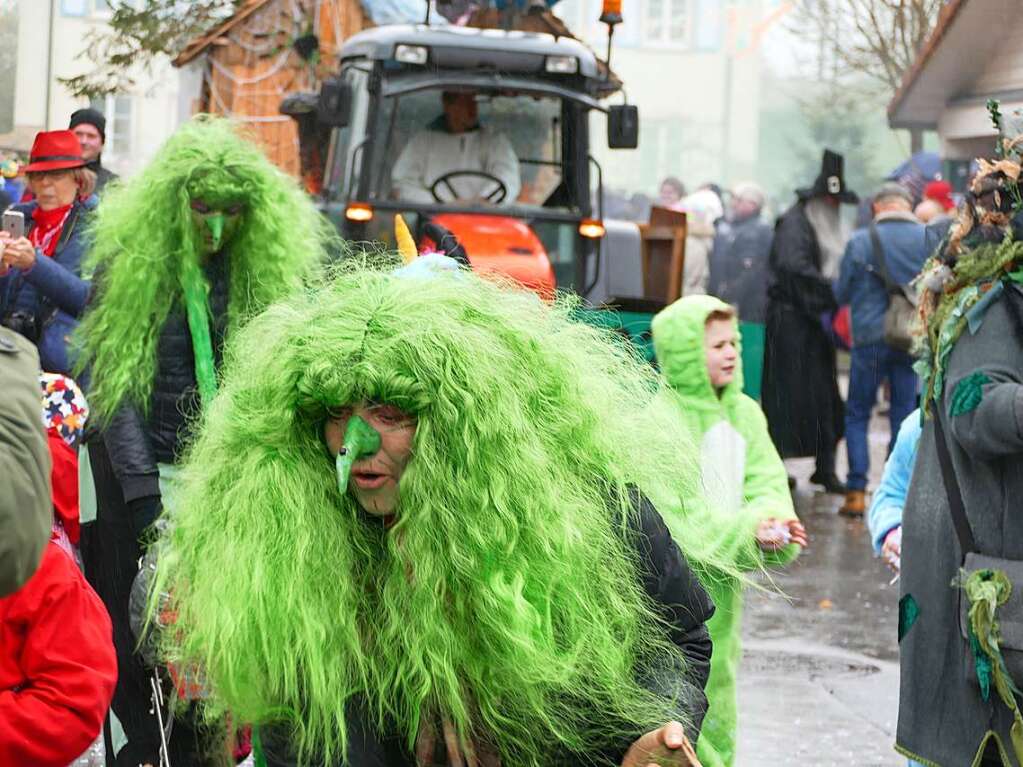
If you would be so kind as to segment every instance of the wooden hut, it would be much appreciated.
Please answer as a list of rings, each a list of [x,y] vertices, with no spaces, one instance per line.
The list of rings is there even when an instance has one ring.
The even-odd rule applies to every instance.
[[[372,24],[359,0],[246,0],[233,15],[207,34],[191,42],[173,61],[178,68],[197,63],[202,69],[202,83],[193,111],[229,116],[249,125],[273,162],[291,175],[301,175],[298,129],[296,121],[280,112],[281,101],[288,93],[317,91],[321,80],[336,68],[337,53],[343,40]],[[307,179],[309,186],[315,186],[315,181]]]

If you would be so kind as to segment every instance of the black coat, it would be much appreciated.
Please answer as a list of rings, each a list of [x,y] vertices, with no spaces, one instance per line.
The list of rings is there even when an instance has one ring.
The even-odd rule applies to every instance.
[[[125,503],[144,497],[159,495],[157,463],[176,463],[185,445],[189,423],[198,415],[199,405],[192,340],[183,303],[179,302],[170,312],[160,332],[157,348],[157,364],[147,414],[145,418],[134,405],[126,404],[116,413],[102,436]],[[217,256],[211,260],[204,273],[210,285],[209,306],[213,320],[211,339],[214,351],[215,365],[219,368],[227,322],[229,294],[228,263],[225,256]]]
[[[686,677],[694,703],[689,714],[694,726],[687,734],[695,744],[707,708],[707,701],[702,692],[710,672],[711,642],[705,623],[713,615],[714,607],[709,596],[691,570],[659,514],[648,500],[637,496],[639,512],[632,520],[629,535],[640,561],[644,590],[661,611],[670,626],[670,639],[683,650],[688,663]],[[414,758],[406,749],[402,740],[392,735],[380,736],[374,729],[360,703],[349,706],[347,718],[350,741],[347,760],[329,765],[325,762],[313,762],[310,767],[414,767]],[[643,733],[637,732],[631,740],[586,754],[566,754],[552,758],[549,766],[618,765],[631,743]],[[268,767],[298,767],[299,762],[289,748],[285,734],[273,728],[260,730]],[[658,673],[647,669],[638,671],[644,685],[649,689],[677,688],[680,680],[672,673]]]
[[[819,455],[822,451],[833,452],[844,431],[844,406],[837,386],[836,351],[823,327],[821,317],[837,308],[831,285],[821,272],[821,254],[816,235],[804,210],[804,200],[800,200],[778,219],[769,260],[772,280],[768,296],[762,400],[772,439],[783,458]]]
[[[772,227],[760,219],[759,214],[737,222],[719,224],[710,259],[710,273],[707,292],[736,307],[741,322],[762,324],[766,321],[769,275],[769,259],[773,236]]]
[[[117,180],[119,176],[101,165],[101,160],[98,158],[86,166],[96,174],[96,184],[94,193],[99,195],[107,183],[111,181]]]

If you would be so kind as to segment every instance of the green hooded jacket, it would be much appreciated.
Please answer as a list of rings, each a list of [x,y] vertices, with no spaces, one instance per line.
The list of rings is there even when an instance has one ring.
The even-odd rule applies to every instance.
[[[712,387],[706,364],[704,337],[707,318],[714,311],[731,312],[727,304],[711,296],[697,295],[684,298],[663,309],[652,322],[654,348],[665,378],[676,395],[680,419],[700,449],[699,460],[706,502],[700,540],[687,545],[687,555],[698,561],[732,561],[738,570],[750,571],[786,564],[798,556],[799,546],[793,543],[774,553],[763,553],[754,538],[758,523],[767,518],[787,519],[796,518],[785,468],[769,436],[765,417],[758,403],[742,393],[742,359],[737,359],[734,380],[718,392]],[[717,608],[708,624],[714,647],[707,691],[709,709],[698,744],[698,754],[705,767],[718,767],[734,764],[737,720],[736,676],[741,656],[741,619],[743,583],[731,576],[706,571],[701,574]]]

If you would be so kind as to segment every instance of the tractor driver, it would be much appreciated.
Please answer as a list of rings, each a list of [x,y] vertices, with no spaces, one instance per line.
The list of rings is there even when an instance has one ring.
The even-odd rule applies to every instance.
[[[511,143],[504,134],[479,124],[476,94],[470,91],[445,91],[442,95],[443,115],[425,129],[414,134],[399,156],[392,169],[393,195],[396,199],[418,203],[455,202],[466,204],[513,204],[519,195],[521,184],[519,162]]]

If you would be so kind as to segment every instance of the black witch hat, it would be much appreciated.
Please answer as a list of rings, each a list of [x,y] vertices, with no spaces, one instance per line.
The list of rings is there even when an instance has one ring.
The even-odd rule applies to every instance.
[[[844,176],[844,156],[825,148],[822,158],[821,170],[812,187],[797,189],[796,192],[800,199],[808,199],[816,197],[831,196],[835,197],[842,203],[856,204],[860,201],[857,194],[848,188]]]

